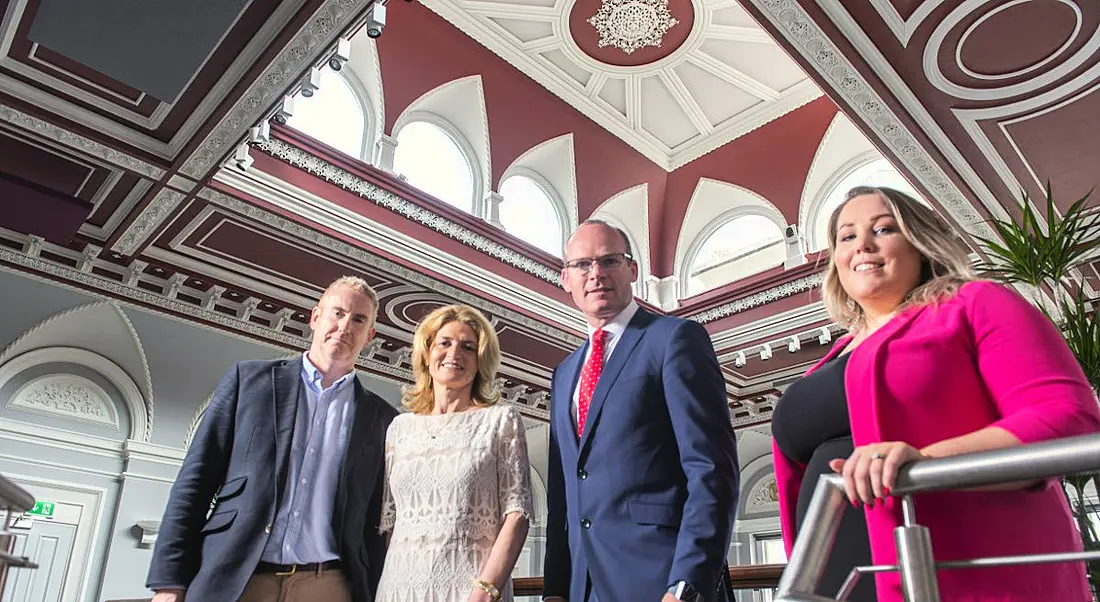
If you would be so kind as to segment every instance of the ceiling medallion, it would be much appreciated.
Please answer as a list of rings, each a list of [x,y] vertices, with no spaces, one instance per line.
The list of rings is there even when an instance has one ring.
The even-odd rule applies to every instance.
[[[661,47],[663,37],[668,30],[680,22],[673,18],[668,8],[668,0],[604,0],[599,11],[587,20],[600,33],[599,47],[614,46],[629,54],[645,46]]]

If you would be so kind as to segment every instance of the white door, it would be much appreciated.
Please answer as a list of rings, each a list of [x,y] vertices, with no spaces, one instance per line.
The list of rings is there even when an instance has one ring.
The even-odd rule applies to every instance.
[[[14,555],[28,557],[38,565],[38,569],[12,569],[9,573],[1,602],[59,602],[72,553],[77,526],[43,520],[25,519],[20,520],[11,532],[15,535]]]

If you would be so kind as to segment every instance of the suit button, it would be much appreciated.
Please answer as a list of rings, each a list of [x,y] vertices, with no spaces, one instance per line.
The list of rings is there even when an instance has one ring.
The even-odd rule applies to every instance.
[[[583,480],[587,479],[588,475],[588,473],[582,469],[583,470],[578,470],[578,478],[582,480]]]
[[[268,524],[265,528],[265,533],[270,534],[272,530],[273,526],[272,524]]]
[[[591,521],[589,519],[585,518],[586,519],[582,519],[581,524],[582,528],[587,529],[589,529],[591,525]]]

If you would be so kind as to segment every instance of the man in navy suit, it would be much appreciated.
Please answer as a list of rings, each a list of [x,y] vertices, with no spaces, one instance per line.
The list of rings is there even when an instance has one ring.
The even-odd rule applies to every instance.
[[[146,584],[155,591],[154,602],[268,602],[284,601],[371,602],[381,573],[386,544],[378,530],[381,508],[385,433],[397,410],[362,387],[355,376],[355,359],[373,336],[379,300],[371,287],[361,278],[343,277],[329,286],[311,313],[312,342],[308,351],[292,360],[240,362],[223,378],[213,395],[174,484],[165,510]]]
[[[589,341],[559,365],[553,375],[552,388],[544,599],[577,602],[713,601],[726,599],[722,574],[736,511],[739,471],[724,383],[710,338],[699,323],[650,313],[635,304],[630,286],[639,273],[624,232],[593,219],[582,224],[568,241],[561,283],[588,320]]]

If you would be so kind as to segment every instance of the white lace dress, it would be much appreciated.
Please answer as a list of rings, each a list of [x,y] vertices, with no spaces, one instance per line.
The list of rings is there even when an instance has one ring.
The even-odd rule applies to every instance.
[[[466,602],[508,513],[518,512],[530,518],[532,511],[530,471],[523,421],[515,408],[504,402],[487,408],[442,415],[401,414],[388,429],[386,447],[386,486],[380,529],[392,533],[375,602]],[[510,579],[501,590],[503,600],[513,600]]]

